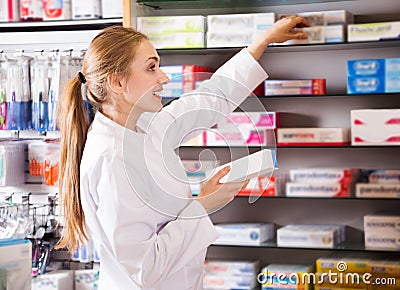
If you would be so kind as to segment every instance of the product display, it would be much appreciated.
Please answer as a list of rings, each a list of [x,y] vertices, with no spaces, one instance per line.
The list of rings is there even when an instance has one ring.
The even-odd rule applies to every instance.
[[[280,0],[275,3],[247,1],[245,6],[235,1],[227,4],[222,1],[119,1],[101,0],[79,1],[74,0],[40,1],[11,0],[0,3],[0,17],[4,31],[24,30],[23,23],[12,24],[17,21],[56,21],[43,30],[94,29],[108,25],[106,18],[121,18],[124,11],[124,25],[128,24],[149,36],[161,59],[161,68],[171,80],[161,91],[162,98],[176,98],[199,87],[225,59],[240,47],[245,47],[274,22],[293,13],[307,18],[312,26],[296,28],[309,34],[309,38],[271,45],[259,62],[269,75],[259,88],[256,98],[249,98],[240,109],[222,119],[211,129],[200,133],[177,149],[193,195],[199,195],[203,181],[224,166],[231,165],[231,171],[221,182],[241,181],[250,178],[249,184],[238,193],[233,204],[211,215],[220,237],[211,247],[205,264],[204,289],[214,289],[395,290],[400,286],[400,238],[399,234],[400,164],[398,159],[400,144],[400,109],[397,100],[400,89],[400,57],[398,46],[400,31],[400,9],[396,0],[374,1],[299,1],[299,5]],[[14,53],[14,47],[7,43],[0,49],[0,135],[16,139],[42,139],[57,135],[58,101],[66,81],[82,69],[82,57],[62,50],[75,48],[72,42],[49,51],[33,52],[44,47],[40,44],[32,43],[23,48],[24,52]],[[57,217],[58,213],[50,204],[57,205],[58,144],[34,140],[25,140],[17,151],[14,140],[1,140],[0,150],[0,234],[7,225],[23,219],[42,221],[42,215]],[[98,286],[100,257],[89,242],[71,256],[57,255],[48,259],[33,251],[26,260],[33,271],[32,289],[95,290]],[[330,273],[369,273],[375,278],[395,278],[396,285],[379,285],[331,283],[322,274]],[[1,267],[12,251],[6,250],[0,256],[0,290],[11,285],[23,290],[21,274],[10,283],[10,270]],[[29,217],[6,219],[5,205],[14,206],[17,200],[29,201]],[[301,284],[287,279],[276,281],[278,273],[303,275],[312,272],[323,284]],[[36,239],[46,227],[45,237],[55,234],[52,224],[45,219],[44,228],[26,223],[26,236],[39,243],[46,240]],[[202,151],[212,151],[216,160],[200,160]],[[257,276],[262,271],[268,272],[269,282],[260,283]],[[248,204],[248,197],[255,194],[262,197],[254,204]],[[93,110],[83,95],[89,118],[93,120]],[[47,267],[42,261],[52,261],[47,273],[40,272]],[[85,19],[96,19],[96,25],[86,24]],[[78,25],[62,23],[73,18]],[[73,268],[80,270],[61,271],[56,268]],[[47,187],[52,188],[53,194],[45,193]],[[31,272],[24,274],[30,282]],[[239,155],[245,157],[228,162]],[[4,245],[0,239],[0,252]],[[347,269],[339,270],[344,263]]]

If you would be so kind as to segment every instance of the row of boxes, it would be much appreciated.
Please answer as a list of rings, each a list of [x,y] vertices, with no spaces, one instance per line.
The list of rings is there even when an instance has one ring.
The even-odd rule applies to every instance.
[[[40,275],[32,279],[32,287],[28,289],[37,290],[72,290],[70,289],[79,290],[97,290],[99,284],[98,280],[100,275],[98,270],[61,270],[59,271],[51,272],[47,274]]]
[[[122,1],[102,0],[88,0],[84,1],[72,0],[57,0],[53,1],[47,0],[32,0],[28,1],[24,0],[12,0],[8,1],[0,1],[0,22],[25,21],[57,20],[84,19],[101,18],[117,18],[122,17]]]
[[[347,61],[347,94],[388,93],[400,92],[400,58],[387,58],[385,59],[369,59],[351,60]]]

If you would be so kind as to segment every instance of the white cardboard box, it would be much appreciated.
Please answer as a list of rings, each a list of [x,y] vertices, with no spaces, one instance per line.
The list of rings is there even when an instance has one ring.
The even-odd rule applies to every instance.
[[[214,225],[219,235],[219,237],[214,244],[243,245],[258,245],[265,241],[269,240],[274,238],[275,234],[275,228],[274,224],[270,223],[228,223],[224,224],[220,224]]]
[[[383,184],[361,183],[357,183],[356,186],[356,197],[365,198],[400,198],[400,184]]]
[[[277,128],[277,141],[278,145],[319,145],[321,146],[326,145],[345,145],[350,143],[350,128]]]
[[[205,32],[205,17],[201,15],[192,15],[190,16],[166,16],[144,17],[137,17],[137,30],[146,34],[164,34],[190,32]]]
[[[395,22],[388,22],[374,23],[358,24],[354,24],[348,25],[348,42],[367,41],[377,41],[385,39],[391,39],[393,38],[398,39],[400,34],[400,21]]]
[[[241,158],[220,166],[214,169],[214,172],[217,172],[226,166],[230,166],[231,168],[230,172],[222,178],[220,179],[220,183],[235,182],[239,182],[254,178],[258,176],[268,175],[272,175],[273,172],[278,169],[278,165],[276,159],[276,155],[275,150],[265,149]]]

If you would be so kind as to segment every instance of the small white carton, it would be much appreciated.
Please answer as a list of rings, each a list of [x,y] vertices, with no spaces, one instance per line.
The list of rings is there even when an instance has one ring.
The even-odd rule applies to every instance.
[[[231,169],[229,173],[220,179],[220,183],[235,182],[240,182],[257,177],[257,176],[270,175],[279,168],[276,159],[276,155],[275,150],[265,149],[236,160],[220,166],[214,169],[214,173],[229,165]]]
[[[220,237],[216,240],[215,244],[226,245],[260,245],[261,243],[274,238],[275,234],[275,225],[271,223],[228,223],[224,224],[220,224],[214,225]]]
[[[348,42],[367,41],[376,41],[388,39],[399,39],[400,31],[400,20],[395,22],[386,22],[374,23],[358,24],[354,24],[348,25]]]

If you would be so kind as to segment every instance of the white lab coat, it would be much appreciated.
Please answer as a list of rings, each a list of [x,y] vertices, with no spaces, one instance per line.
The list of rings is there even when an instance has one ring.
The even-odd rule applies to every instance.
[[[101,258],[99,290],[131,290],[135,289],[168,290],[202,289],[203,264],[208,246],[217,239],[217,234],[211,221],[199,202],[191,199],[191,193],[184,169],[175,150],[181,142],[193,136],[192,128],[208,128],[214,125],[223,115],[227,115],[239,105],[260,82],[267,78],[267,74],[247,50],[243,49],[219,69],[209,81],[204,82],[201,89],[202,94],[197,93],[177,99],[157,114],[143,114],[138,121],[136,131],[127,129],[115,123],[98,112],[89,130],[81,164],[81,199],[88,229],[99,249]]]

